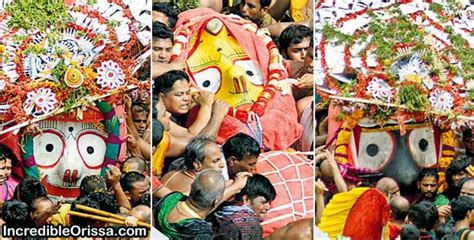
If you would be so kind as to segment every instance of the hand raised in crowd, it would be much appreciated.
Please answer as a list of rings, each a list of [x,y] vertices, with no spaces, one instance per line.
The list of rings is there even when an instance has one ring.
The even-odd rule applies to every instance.
[[[126,94],[124,94],[123,97],[123,101],[125,109],[125,112],[131,116],[132,101],[131,97]]]
[[[300,78],[298,79],[298,83],[295,84],[296,87],[300,89],[309,89],[313,88],[314,82],[313,74],[305,74]]]
[[[330,166],[334,169],[338,169],[338,165],[335,159],[334,152],[335,151],[331,151],[327,149],[325,151],[327,158],[328,161]]]
[[[321,196],[322,195],[323,195],[326,188],[326,187],[323,181],[320,180],[322,179],[318,179],[315,184],[315,186],[316,194]]]
[[[120,179],[122,174],[119,168],[113,165],[108,165],[108,169],[106,172],[107,176],[107,180],[112,186],[119,185],[120,183]]]
[[[238,172],[236,176],[232,185],[237,189],[241,190],[242,189],[244,188],[249,177],[250,177],[253,175],[249,172]]]
[[[193,98],[196,103],[201,106],[212,106],[212,105],[214,101],[214,94],[210,92],[206,91],[199,91],[193,94]]]
[[[438,207],[438,215],[440,223],[445,223],[448,216],[451,215],[451,206],[447,205],[443,205],[443,206]]]
[[[227,115],[229,108],[230,107],[228,103],[222,100],[218,99],[216,99],[213,105],[212,112],[212,114],[219,118],[223,118]]]

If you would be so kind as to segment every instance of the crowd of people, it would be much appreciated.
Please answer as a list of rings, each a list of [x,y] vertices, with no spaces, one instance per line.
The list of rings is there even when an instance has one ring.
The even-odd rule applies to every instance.
[[[262,239],[264,235],[261,223],[277,194],[272,184],[268,178],[260,174],[256,166],[262,147],[256,139],[244,133],[239,133],[229,138],[220,146],[216,141],[218,132],[230,107],[228,103],[216,97],[213,93],[196,88],[186,71],[186,62],[181,57],[171,58],[175,41],[173,33],[181,11],[187,9],[177,9],[175,5],[168,3],[153,3],[152,71],[153,85],[153,154],[152,158],[153,190],[153,223],[157,235],[175,239]],[[312,76],[312,29],[308,26],[311,22],[311,18],[300,18],[297,22],[287,14],[288,6],[281,12],[282,6],[270,0],[244,0],[235,2],[233,6],[226,6],[227,2],[213,1],[209,4],[204,1],[194,7],[210,7],[222,14],[235,14],[254,23],[259,28],[267,28],[278,46],[287,67],[291,72],[290,77],[296,80],[293,86],[293,94],[295,98],[300,119],[313,122],[311,115],[302,118],[305,112],[312,112],[313,81]],[[297,231],[299,224],[294,224],[290,227],[267,237],[271,239],[283,239],[290,234],[294,237],[311,238],[311,223],[302,231]],[[301,151],[310,151],[312,142],[307,140],[295,144],[295,148]],[[195,120],[190,125],[189,121],[192,115]],[[198,111],[193,111],[197,105]],[[312,17],[312,12],[307,14]]]

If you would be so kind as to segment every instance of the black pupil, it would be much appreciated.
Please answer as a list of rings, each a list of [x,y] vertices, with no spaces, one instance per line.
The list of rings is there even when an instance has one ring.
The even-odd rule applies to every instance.
[[[46,151],[51,152],[52,152],[54,148],[53,144],[47,144],[45,148],[46,148]]]
[[[419,142],[419,146],[420,150],[425,151],[427,150],[428,146],[428,141],[425,139],[421,139]]]
[[[372,157],[373,157],[377,155],[379,151],[379,147],[376,144],[372,143],[373,144],[369,144],[366,149],[368,155]]]
[[[74,128],[73,127],[69,127],[68,130],[69,132],[73,132]]]
[[[246,74],[249,76],[253,76],[254,74],[252,71],[248,70],[247,69]]]
[[[90,146],[88,146],[87,149],[86,149],[89,154],[93,154],[94,152],[94,148]]]
[[[206,87],[206,88],[210,86],[210,82],[211,81],[207,80],[203,82],[203,86]]]

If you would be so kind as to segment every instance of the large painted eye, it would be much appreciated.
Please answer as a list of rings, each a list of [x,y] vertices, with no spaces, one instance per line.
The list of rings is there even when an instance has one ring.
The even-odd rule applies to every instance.
[[[245,70],[245,74],[247,78],[253,84],[258,86],[263,85],[264,81],[263,75],[262,74],[258,67],[254,64],[252,60],[239,60],[234,62],[234,64],[241,67]]]
[[[220,89],[221,83],[221,75],[220,71],[216,68],[209,68],[204,70],[197,73],[193,74],[193,77],[196,83],[201,90],[209,91],[210,92],[215,93]]]
[[[81,157],[87,167],[92,168],[98,168],[102,167],[102,164],[104,160],[106,147],[106,143],[104,137],[95,132],[91,131],[85,131],[79,135],[77,143],[78,150]]]
[[[42,134],[38,134],[33,137],[34,154],[36,163],[39,167],[43,168],[47,168],[54,167],[58,163],[62,156],[65,148],[65,143],[62,136],[57,132],[53,130],[44,130]]]
[[[408,137],[408,142],[411,154],[412,154],[413,158],[419,166],[424,168],[431,167],[437,163],[436,147],[435,142],[435,138],[432,129],[428,128],[418,128],[411,131]]]
[[[388,132],[380,131],[382,132],[363,132],[360,134],[360,138],[358,150],[358,167],[362,167],[369,168],[375,170],[381,169],[390,160],[393,153],[395,149],[394,145],[394,141],[391,134]]]

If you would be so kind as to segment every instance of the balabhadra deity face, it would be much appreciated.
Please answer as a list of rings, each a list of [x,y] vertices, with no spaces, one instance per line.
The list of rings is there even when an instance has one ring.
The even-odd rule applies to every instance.
[[[39,170],[41,178],[47,189],[53,187],[68,189],[78,188],[81,181],[87,175],[99,175],[102,167],[106,150],[106,134],[100,123],[67,122],[55,121],[43,121],[39,123],[41,131],[33,136],[33,152],[36,164]]]
[[[200,89],[215,93],[216,97],[225,101],[235,108],[247,109],[257,98],[259,94],[263,89],[264,81],[264,76],[258,66],[248,55],[242,48],[237,40],[222,22],[218,18],[213,18],[205,25],[205,29],[194,35],[191,41],[191,49],[187,60],[188,70],[190,75]]]

